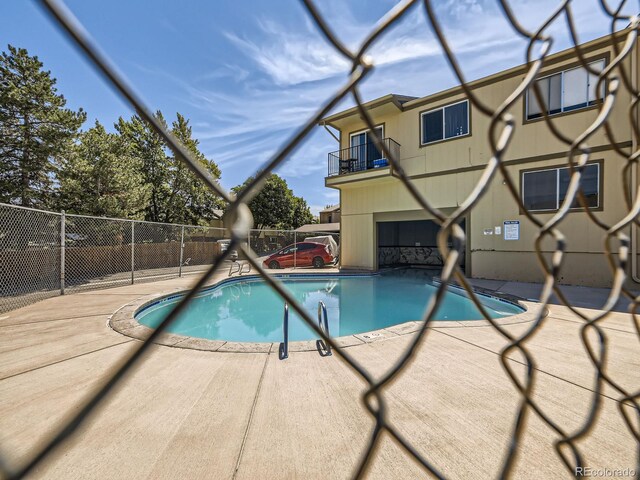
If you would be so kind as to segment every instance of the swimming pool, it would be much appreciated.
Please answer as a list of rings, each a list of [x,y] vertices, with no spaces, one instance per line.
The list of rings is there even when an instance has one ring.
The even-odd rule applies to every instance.
[[[283,284],[315,319],[319,300],[327,306],[330,335],[336,337],[366,332],[420,319],[429,300],[437,288],[427,274],[420,270],[400,270],[377,275],[319,275],[282,278]],[[206,339],[236,342],[277,342],[282,340],[282,331],[284,302],[261,278],[233,280],[206,290],[193,299],[167,331],[175,334]],[[435,320],[474,320],[483,318],[471,300],[460,294],[448,291],[435,316]],[[154,329],[162,321],[180,299],[180,296],[173,296],[148,305],[136,313],[135,318],[142,324]],[[493,319],[521,313],[523,309],[511,303],[480,295],[481,299]],[[314,340],[317,335],[290,308],[289,341]]]

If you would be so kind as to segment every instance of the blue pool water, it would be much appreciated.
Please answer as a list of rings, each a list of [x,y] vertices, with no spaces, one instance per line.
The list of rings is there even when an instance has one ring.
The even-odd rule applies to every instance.
[[[315,319],[319,300],[323,301],[327,308],[331,336],[336,337],[371,331],[421,318],[428,301],[437,289],[430,279],[422,270],[400,270],[379,275],[361,276],[315,276],[311,278],[292,277],[282,279],[285,286]],[[168,330],[172,333],[199,338],[244,342],[282,342],[282,330],[284,301],[261,279],[247,279],[224,284],[204,292],[193,300]],[[448,291],[435,316],[436,320],[471,320],[483,318],[473,303],[465,296]],[[147,307],[136,315],[137,321],[154,329],[180,299],[172,298]],[[290,341],[315,339],[317,335],[290,308],[289,333]],[[495,318],[522,313],[522,309],[512,304],[488,297],[479,296],[491,315]]]

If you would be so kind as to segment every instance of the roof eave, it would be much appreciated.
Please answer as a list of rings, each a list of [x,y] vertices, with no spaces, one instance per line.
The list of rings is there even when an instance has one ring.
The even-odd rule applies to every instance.
[[[393,94],[387,94],[387,95],[369,101],[362,104],[365,109],[368,110],[390,103],[392,103],[399,111],[403,111],[403,104],[417,98],[415,97]],[[355,106],[345,110],[325,117],[320,120],[319,124],[333,126],[331,123],[359,113],[359,106]]]
[[[363,107],[368,110],[388,103],[392,103],[401,111],[409,110],[438,99],[458,94],[464,91],[461,85],[457,85],[448,89],[437,92],[421,97],[411,97],[393,94],[388,94],[382,97],[363,103]],[[484,84],[490,81],[495,81],[503,77],[526,72],[528,64],[525,63],[485,76],[467,83],[467,87],[471,89]],[[613,36],[616,42],[621,42],[630,29],[629,27],[597,38],[579,45],[582,50],[588,50],[605,45],[610,42]],[[340,129],[331,123],[359,113],[359,108],[356,106],[323,118],[319,123],[321,125],[327,125]],[[570,47],[559,52],[552,54],[547,57],[546,62],[552,62],[560,60],[571,54],[575,47]]]

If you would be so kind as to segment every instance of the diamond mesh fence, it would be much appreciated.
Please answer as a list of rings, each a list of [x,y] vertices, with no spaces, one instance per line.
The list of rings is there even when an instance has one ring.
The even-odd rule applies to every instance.
[[[61,215],[0,204],[0,313],[27,305],[34,302],[59,294],[61,282],[60,263]]]
[[[230,242],[228,230],[223,228],[197,227],[191,227],[185,226],[183,231],[184,239],[184,248],[182,256],[182,272],[200,272],[205,270],[210,267],[216,257],[227,247]]]
[[[509,441],[496,477],[509,477],[522,447],[526,416],[535,416],[554,432],[556,452],[571,476],[586,464],[580,446],[595,426],[604,389],[619,402],[621,418],[640,448],[638,424],[640,391],[626,389],[606,373],[607,333],[600,323],[609,315],[616,300],[624,296],[630,300],[635,329],[640,338],[640,323],[635,313],[639,302],[624,285],[629,264],[630,227],[638,225],[640,197],[635,191],[638,149],[621,149],[613,140],[616,136],[609,123],[612,109],[621,90],[630,94],[628,125],[636,145],[640,138],[637,112],[639,95],[625,62],[630,58],[637,42],[638,17],[622,15],[625,0],[612,7],[604,0],[599,3],[611,22],[613,55],[605,68],[597,72],[590,67],[577,38],[571,0],[562,1],[536,29],[524,28],[506,0],[497,2],[516,35],[528,41],[526,76],[497,106],[489,106],[468,84],[431,1],[408,0],[399,2],[379,21],[355,51],[346,47],[310,0],[302,2],[314,24],[333,48],[353,65],[343,86],[322,104],[312,116],[296,130],[282,148],[258,170],[251,187],[233,197],[216,183],[151,113],[62,3],[54,0],[40,0],[43,7],[119,93],[164,138],[171,150],[191,168],[207,186],[229,203],[229,214],[235,220],[230,230],[228,246],[222,251],[211,250],[213,264],[147,339],[122,363],[110,371],[102,384],[86,398],[81,407],[70,413],[66,425],[45,441],[19,469],[5,472],[8,478],[19,478],[30,472],[75,432],[111,391],[174,320],[234,250],[246,258],[256,271],[367,385],[362,399],[375,424],[353,474],[356,479],[365,475],[385,434],[435,478],[445,477],[427,453],[419,452],[392,422],[385,394],[386,388],[405,371],[420,348],[428,341],[429,326],[451,280],[459,283],[494,330],[508,343],[500,352],[500,360],[519,397]],[[421,208],[439,223],[438,246],[443,259],[442,280],[424,312],[422,325],[394,365],[383,376],[374,376],[349,353],[328,336],[274,276],[270,276],[256,257],[296,242],[295,234],[250,232],[252,221],[247,205],[268,174],[281,164],[315,127],[340,101],[350,96],[369,130],[375,132],[375,125],[362,100],[358,86],[373,72],[373,64],[366,56],[369,48],[418,4],[423,7],[430,27],[475,113],[490,120],[486,134],[491,153],[478,180],[455,211],[446,213],[437,208],[426,192],[420,190],[404,170],[402,161],[374,133],[373,141],[389,162],[393,173]],[[544,308],[524,332],[514,333],[497,322],[486,312],[458,265],[467,238],[458,223],[481,201],[493,179],[501,179],[513,200],[536,230],[532,239],[545,280],[539,302],[545,307],[554,293],[582,324],[582,342],[589,357],[594,380],[592,400],[578,428],[567,429],[553,420],[535,398],[535,359],[526,343],[544,326]],[[510,111],[531,87],[540,105],[545,103],[536,79],[554,41],[548,29],[553,22],[563,21],[573,41],[573,53],[583,67],[598,79],[597,89],[606,84],[604,100],[598,104],[599,114],[578,136],[565,137],[545,110],[540,114],[551,136],[565,147],[570,176],[566,194],[556,213],[543,221],[523,205],[517,184],[504,163],[516,126]],[[557,280],[565,255],[566,239],[561,229],[569,211],[576,203],[584,210],[590,221],[606,238],[603,255],[608,260],[612,278],[609,300],[598,313],[588,315],[574,307],[564,296]],[[611,147],[625,164],[621,187],[629,194],[618,221],[607,225],[592,212],[580,186],[581,175],[591,155],[589,140],[594,132],[604,130],[611,141]],[[176,230],[150,230],[140,237],[164,252],[175,252]],[[508,357],[517,353],[527,368],[523,379],[514,372]],[[29,251],[28,241],[15,245],[4,236],[1,241],[17,251]],[[620,21],[628,25],[620,40],[614,33]],[[53,250],[36,258],[53,262],[57,258]],[[544,254],[543,241],[553,244],[551,255]],[[117,245],[116,235],[112,233],[106,245]],[[49,242],[35,233],[32,242]],[[56,219],[42,218],[44,224]]]
[[[260,257],[270,255],[295,243],[295,233],[291,231],[265,229],[263,230],[252,230],[248,237],[248,244],[253,251]]]
[[[248,233],[247,247],[254,256],[261,262],[267,262],[266,266],[271,269],[290,268],[317,268],[336,264],[339,259],[339,233],[319,231],[323,226],[319,223],[317,232],[307,232],[288,230],[266,229],[257,230],[252,228]],[[323,257],[322,264],[313,265],[313,258],[302,254],[305,247],[299,244],[305,241],[324,244],[329,246],[328,251],[333,258]],[[244,253],[241,258],[246,259]],[[274,254],[278,256],[272,258]]]
[[[159,277],[173,277],[179,275],[182,226],[168,225],[144,222],[132,222],[134,233],[134,264],[137,280],[149,280]]]
[[[122,220],[97,218],[74,215],[64,215],[65,237],[64,253],[65,287],[66,291],[78,291],[130,284],[132,280],[132,248],[131,243],[133,222]]]
[[[55,295],[179,277],[183,275],[203,272],[210,268],[216,258],[226,251],[231,242],[229,230],[225,228],[168,224],[50,212],[0,203],[0,313],[16,309]],[[322,232],[302,233],[291,230],[251,230],[248,236],[254,256],[265,257],[310,238],[312,242],[329,243],[326,237],[339,238],[337,233],[329,234]],[[297,262],[295,251],[288,267],[314,267],[309,261]],[[332,248],[332,256],[337,256],[337,243]],[[240,251],[238,258],[247,259],[246,254]]]

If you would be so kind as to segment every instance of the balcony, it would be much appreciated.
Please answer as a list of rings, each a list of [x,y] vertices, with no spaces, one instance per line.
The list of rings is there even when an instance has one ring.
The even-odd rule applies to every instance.
[[[328,177],[380,168],[388,166],[389,163],[383,152],[380,151],[373,142],[368,142],[332,152],[328,154]],[[394,140],[390,138],[385,138],[382,141],[388,151],[398,159],[400,155],[400,145]]]

